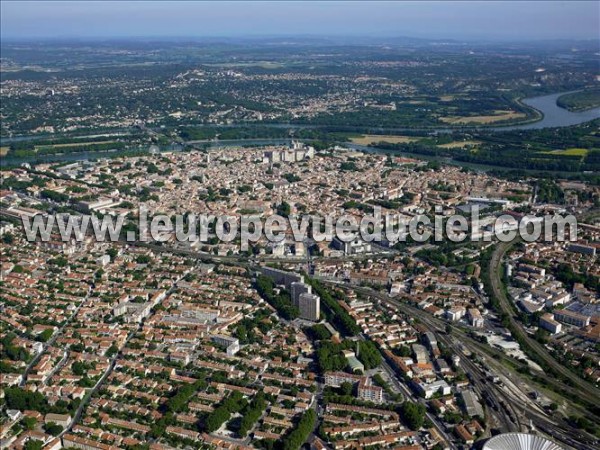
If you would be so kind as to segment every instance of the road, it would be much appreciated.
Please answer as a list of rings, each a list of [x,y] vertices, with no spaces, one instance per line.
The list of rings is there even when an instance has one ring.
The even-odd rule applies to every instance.
[[[156,250],[164,252],[170,252],[182,254],[213,262],[234,262],[241,263],[241,259],[239,256],[225,257],[217,257],[212,255],[181,249],[175,250],[160,246],[148,243],[136,244]],[[506,406],[506,411],[502,410],[497,414],[499,422],[506,431],[516,431],[521,429],[516,413],[511,406]],[[445,425],[439,421],[439,419],[432,414],[428,412],[427,417],[434,425],[440,434],[455,448],[451,438],[447,433]],[[417,402],[421,402],[407,386],[401,383],[397,383],[405,397]],[[384,363],[384,370],[389,374],[393,380],[397,380],[396,375],[391,367]],[[476,389],[480,395],[487,387],[483,386],[480,381],[475,381]],[[241,265],[250,268],[254,267],[255,263],[246,259]],[[475,379],[478,380],[486,375],[478,373]],[[359,290],[363,289],[355,286],[351,286],[352,289]],[[382,298],[387,301],[390,298],[383,294]],[[510,414],[515,418],[514,422],[509,419]],[[367,290],[368,295],[372,295],[373,291]],[[281,258],[273,258],[273,260],[281,261]],[[502,397],[498,396],[496,401],[498,402]],[[510,405],[510,402],[503,401],[505,404]],[[303,258],[305,263],[307,258]],[[472,367],[471,370],[476,370]]]
[[[23,374],[22,380],[19,386],[22,387],[26,384],[28,374],[31,370],[39,361],[48,348],[53,345],[56,340],[62,333],[65,327],[68,326],[77,315],[79,311],[85,303],[90,296],[92,291],[91,287],[90,287],[87,294],[78,305],[73,313],[65,322],[43,346],[43,348],[32,360],[27,366]]]
[[[404,383],[402,383],[398,380],[396,372],[388,365],[383,355],[381,355],[382,361],[381,365],[396,386],[402,391],[404,398],[416,403],[422,403],[427,409],[427,404],[425,400],[419,397]],[[457,449],[457,447],[446,431],[446,427],[438,418],[428,411],[427,410],[426,416],[440,434],[447,442],[451,449]],[[361,340],[367,340],[367,338],[362,332],[357,336]]]
[[[472,375],[474,388],[479,392],[488,391],[499,405],[499,411],[495,414],[504,425],[506,431],[525,431],[530,421],[537,429],[541,430],[566,446],[580,450],[597,450],[597,439],[593,436],[572,427],[566,422],[552,418],[527,397],[527,392],[522,392],[518,394],[491,383],[480,381],[486,375],[480,368],[463,356],[460,361],[464,370]],[[438,339],[454,351],[460,354],[462,346],[479,355],[486,355],[485,360],[486,365],[495,373],[502,374],[510,380],[519,380],[520,376],[504,367],[501,360],[506,357],[486,345],[473,339],[460,329],[453,327],[450,337],[445,334],[446,321],[434,317],[422,310],[391,298],[387,295],[365,288],[347,285],[348,288],[372,297],[394,307],[407,316],[416,318],[432,331],[436,332]],[[510,419],[511,413],[516,420]],[[505,406],[501,404],[501,399]]]
[[[111,374],[115,367],[121,351],[136,334],[142,331],[143,325],[143,320],[134,331],[130,332],[117,353],[111,357],[109,365],[96,383],[86,394],[80,403],[69,425],[62,431],[58,437],[61,438],[66,433],[70,431],[80,420],[85,408],[94,394],[101,388],[105,381]],[[177,283],[185,277],[189,271],[189,270],[184,273],[176,280],[173,283],[167,291],[167,295],[171,293],[176,289]]]
[[[474,388],[480,396],[487,390],[498,405],[502,399],[504,405],[501,411],[493,413],[501,427],[507,431],[523,430],[529,419],[535,426],[567,445],[587,450],[595,448],[592,438],[566,425],[549,419],[543,411],[536,410],[532,405],[517,396],[507,394],[504,390],[481,381],[486,375],[472,361],[465,360],[462,365],[466,372],[472,374]],[[542,345],[530,338],[515,318],[514,312],[502,289],[499,274],[500,262],[511,244],[499,244],[490,261],[491,285],[495,296],[499,299],[503,312],[507,313],[519,336],[525,339],[544,361],[573,383],[574,389],[549,376],[539,375],[550,383],[560,384],[566,392],[579,396],[582,391],[586,396],[588,402],[593,404],[600,396],[600,391],[557,363]],[[351,289],[379,299],[420,320],[429,327],[437,332],[441,342],[458,353],[457,339],[444,337],[446,322],[441,321],[422,311],[392,299],[388,296],[369,289],[345,285]],[[187,255],[204,261],[219,262],[235,262],[245,267],[251,268],[256,266],[256,262],[238,256],[222,257],[181,249],[174,249],[148,243],[127,243],[151,248],[158,251]],[[68,430],[78,421],[89,399],[102,385],[115,367],[117,355],[115,355],[106,371],[95,386],[82,401]],[[77,314],[83,303],[82,301],[74,313],[54,336],[45,344],[44,349],[29,365],[25,373],[25,377],[44,352],[56,339]],[[490,348],[482,349],[483,344],[471,339],[464,333],[456,329],[454,331],[461,337],[460,341],[471,350],[480,353],[490,352]],[[428,418],[448,441],[452,442],[445,430],[445,426],[434,416],[428,412]],[[401,382],[399,386],[408,398],[415,399],[414,394]],[[288,258],[270,258],[274,261],[288,261]],[[389,373],[394,371],[386,364],[383,369]],[[310,263],[306,256],[297,260]],[[501,371],[500,365],[494,368]],[[175,288],[175,282],[169,291]],[[576,440],[570,436],[577,436]],[[526,421],[520,420],[522,416]]]
[[[78,407],[70,423],[58,436],[60,439],[65,434],[71,430],[80,420],[84,410],[92,396],[98,391],[103,384],[106,379],[112,372],[116,364],[118,353],[111,358],[109,365],[103,374],[94,386],[86,394],[83,398]]]
[[[407,314],[410,318],[418,315],[420,321],[424,323],[430,330],[436,333],[438,340],[456,353],[461,353],[457,340],[449,338],[445,335],[445,323],[440,321],[436,323],[429,320],[430,315],[418,309],[418,314],[411,310],[410,311],[401,303],[392,299],[387,296],[373,291],[367,288],[354,287],[351,288],[362,293],[376,298],[380,301],[396,308]],[[465,372],[475,374],[472,376],[474,388],[481,398],[483,391],[491,391],[490,387],[481,381],[486,375],[470,361],[462,358],[460,363],[467,366]],[[502,426],[505,431],[520,431],[520,426],[517,419],[516,421],[509,420],[509,415],[502,410],[495,414],[499,416],[499,420]],[[445,425],[439,424],[439,420],[432,415],[428,413],[428,418],[434,423],[438,422],[438,429],[442,428],[442,435],[448,439],[449,438],[443,429]],[[412,392],[403,384],[405,394],[410,398],[416,398]],[[497,394],[493,391],[489,393],[494,396]],[[417,401],[422,401],[423,399],[417,397]],[[499,398],[495,400],[499,404]],[[514,417],[514,412],[511,411]]]
[[[523,341],[536,355],[542,362],[548,366],[556,373],[560,374],[564,379],[569,381],[570,385],[578,390],[578,395],[583,402],[597,407],[600,396],[600,390],[581,378],[558,362],[551,356],[546,347],[531,337],[516,318],[516,314],[502,287],[502,282],[500,276],[500,265],[505,254],[516,242],[498,244],[492,255],[489,266],[489,271],[490,283],[493,295],[498,299],[502,313],[507,315],[511,325],[513,336],[519,340]]]

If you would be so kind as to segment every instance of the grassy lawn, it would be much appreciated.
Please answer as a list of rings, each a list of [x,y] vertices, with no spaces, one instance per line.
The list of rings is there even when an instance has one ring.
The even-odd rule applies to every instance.
[[[448,124],[467,124],[471,123],[478,124],[486,124],[503,121],[518,119],[526,117],[526,114],[513,111],[508,111],[494,111],[498,114],[492,115],[470,116],[454,116],[440,117],[439,120]]]
[[[350,138],[351,142],[360,145],[367,145],[380,142],[384,142],[393,144],[400,143],[408,143],[415,142],[421,139],[417,137],[404,136],[398,135],[362,135],[360,136]]]
[[[555,154],[567,156],[586,156],[588,152],[588,149],[582,148],[567,148],[569,149],[559,150],[553,150],[544,152],[542,153],[549,154]]]
[[[55,149],[60,148],[77,147],[89,145],[111,144],[116,142],[112,140],[105,140],[107,141],[75,142],[74,143],[56,144],[39,146],[35,146],[36,150],[43,148],[50,148]]]
[[[468,146],[475,147],[480,145],[482,141],[454,141],[449,143],[445,144],[438,145],[438,147],[447,149],[460,148],[464,148]]]
[[[440,97],[439,96],[440,101],[444,102],[448,102],[452,101],[457,97],[454,95],[444,95]]]
[[[578,92],[563,95],[557,99],[557,105],[571,111],[582,111],[594,108],[600,106],[600,89],[590,89]]]

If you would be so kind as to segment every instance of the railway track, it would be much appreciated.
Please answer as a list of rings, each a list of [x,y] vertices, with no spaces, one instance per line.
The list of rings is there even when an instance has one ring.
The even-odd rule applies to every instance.
[[[497,415],[507,431],[527,431],[530,423],[535,427],[565,445],[578,450],[598,450],[598,441],[594,436],[572,427],[562,420],[556,420],[548,417],[546,413],[534,404],[523,399],[527,394],[518,395],[491,383],[485,383],[480,380],[486,375],[480,368],[467,358],[461,358],[461,362],[465,365],[469,372],[475,375],[472,383],[483,399],[483,393],[487,391],[492,398],[492,403],[496,402],[499,410]],[[510,373],[502,364],[501,358],[506,358],[504,355],[471,338],[465,333],[457,328],[453,329],[454,339],[447,336],[445,329],[447,322],[436,318],[421,310],[366,288],[351,286],[346,286],[396,308],[403,313],[418,320],[430,329],[438,333],[438,339],[457,353],[462,352],[459,343],[469,350],[480,355],[486,355],[486,363],[509,379],[514,379],[514,374]],[[459,335],[460,340],[456,339]]]
[[[576,374],[560,364],[552,357],[544,346],[534,339],[531,338],[516,319],[516,315],[509,301],[501,287],[501,281],[499,275],[499,269],[502,258],[514,243],[501,243],[495,250],[491,258],[489,268],[490,285],[494,296],[498,299],[502,312],[508,316],[512,330],[516,336],[527,344],[527,345],[543,363],[550,367],[553,371],[561,376],[570,383],[572,387],[577,388],[577,396],[592,406],[597,406],[600,395],[600,390],[581,378]]]

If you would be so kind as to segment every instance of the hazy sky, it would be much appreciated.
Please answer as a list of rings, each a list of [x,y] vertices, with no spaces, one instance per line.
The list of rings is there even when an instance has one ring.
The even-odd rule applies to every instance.
[[[111,1],[19,1],[1,0],[1,36],[6,38],[49,37],[200,36],[289,35],[301,34],[320,35],[407,36],[441,38],[538,39],[570,38],[583,39],[598,39],[600,31],[600,1],[558,1],[507,1],[499,2],[481,1],[359,2],[263,2],[241,1],[237,2]]]

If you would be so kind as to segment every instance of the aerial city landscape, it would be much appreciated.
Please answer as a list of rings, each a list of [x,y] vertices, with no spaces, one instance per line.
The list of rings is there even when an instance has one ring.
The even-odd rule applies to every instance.
[[[2,2],[0,77],[0,449],[36,450],[305,449],[467,450],[595,450],[600,444],[600,2],[239,2],[48,2]]]

